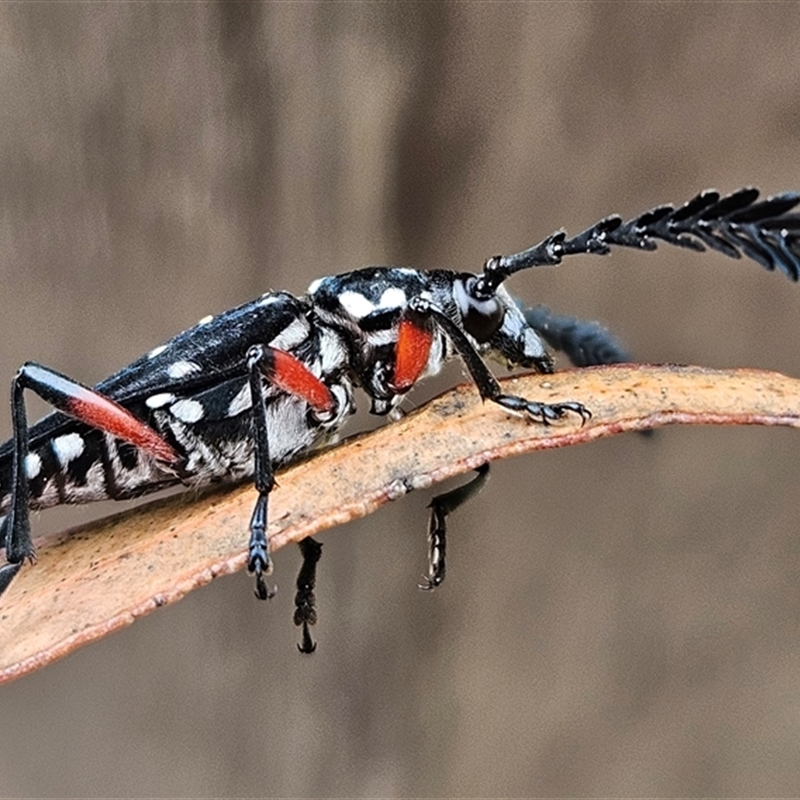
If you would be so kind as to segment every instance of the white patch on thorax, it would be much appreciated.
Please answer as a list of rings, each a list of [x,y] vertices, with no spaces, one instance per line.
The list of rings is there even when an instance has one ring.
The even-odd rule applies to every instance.
[[[373,303],[361,293],[353,291],[344,291],[339,296],[339,304],[351,318],[358,320],[366,316],[374,311],[375,307]]]
[[[405,291],[399,287],[388,287],[382,294],[378,302],[374,303],[361,293],[352,290],[343,292],[338,296],[340,305],[354,320],[360,320],[376,310],[386,310],[404,307],[408,301]]]
[[[405,292],[402,288],[396,287],[390,287],[385,290],[381,296],[379,303],[379,307],[384,309],[404,307],[407,303],[407,297]]]
[[[234,417],[252,407],[252,396],[249,382],[245,381],[239,391],[230,402],[228,407],[227,414],[228,417]]]
[[[326,373],[343,366],[347,357],[347,352],[340,338],[336,334],[326,332],[321,335],[319,339],[320,348],[319,352],[322,373]]]

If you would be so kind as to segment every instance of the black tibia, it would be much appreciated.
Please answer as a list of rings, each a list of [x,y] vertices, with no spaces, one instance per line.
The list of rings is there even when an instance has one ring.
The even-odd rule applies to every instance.
[[[415,313],[432,318],[445,332],[463,359],[483,399],[493,401],[510,410],[523,412],[536,421],[546,424],[562,418],[569,412],[579,415],[583,423],[591,417],[591,412],[579,402],[567,402],[552,404],[545,404],[510,395],[503,394],[499,384],[461,328],[446,315],[443,310],[425,298],[415,297],[409,301],[409,309]]]
[[[0,595],[7,588],[25,560],[35,561],[35,550],[31,539],[29,513],[29,489],[25,466],[29,450],[28,426],[24,401],[24,391],[27,387],[46,399],[52,401],[47,392],[42,392],[40,384],[29,376],[24,365],[12,381],[11,402],[13,434],[12,489],[11,500],[2,530],[8,564],[0,568]]]
[[[250,533],[247,568],[249,572],[255,575],[256,586],[255,593],[258,598],[264,600],[271,598],[275,592],[267,587],[263,576],[271,571],[267,533],[268,519],[268,497],[275,484],[269,449],[265,399],[262,380],[262,370],[267,354],[266,348],[258,344],[250,348],[247,355],[250,387],[252,402],[255,470],[254,475],[255,486],[259,494],[250,523]]]
[[[28,505],[28,483],[25,471],[25,462],[29,452],[28,426],[24,401],[24,388],[36,388],[30,384],[23,367],[12,380],[11,401],[14,446],[12,474],[12,497],[5,521],[5,537],[6,557],[9,563],[17,565],[35,558],[35,552],[31,538]],[[7,582],[12,578],[8,577]]]
[[[300,652],[309,654],[315,652],[317,644],[311,638],[309,626],[317,624],[317,617],[316,600],[314,592],[316,577],[316,566],[321,556],[322,545],[309,537],[299,542],[299,546],[303,557],[303,561],[297,578],[296,585],[294,624],[298,626],[302,625],[302,643],[297,645]]]
[[[431,510],[428,539],[429,547],[429,554],[428,573],[419,587],[424,590],[431,590],[440,585],[444,581],[446,570],[446,520],[447,516],[480,491],[486,483],[489,473],[489,463],[476,468],[477,475],[467,483],[448,492],[434,497],[429,506]]]
[[[629,354],[614,336],[597,322],[580,320],[573,317],[556,314],[542,304],[534,307],[521,309],[527,322],[552,348],[564,352],[572,364],[578,367],[622,363],[630,362]]]

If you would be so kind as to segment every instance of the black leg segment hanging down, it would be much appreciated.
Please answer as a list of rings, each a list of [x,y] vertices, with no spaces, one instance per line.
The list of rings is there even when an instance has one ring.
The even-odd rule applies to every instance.
[[[252,403],[252,434],[254,442],[254,481],[258,496],[251,519],[247,567],[256,579],[255,593],[259,599],[264,600],[274,597],[274,591],[268,588],[263,577],[271,571],[267,530],[268,524],[268,496],[276,486],[270,449],[266,399],[263,385],[265,380],[290,395],[305,399],[317,415],[332,415],[335,404],[331,391],[304,364],[287,352],[265,345],[254,345],[248,350],[247,359],[250,392]]]
[[[449,514],[480,492],[488,479],[490,466],[487,462],[476,469],[477,475],[467,483],[450,491],[434,497],[429,506],[431,510],[428,538],[428,572],[419,588],[426,590],[432,590],[443,583],[446,572],[446,519]]]
[[[307,654],[313,653],[316,649],[316,644],[311,638],[309,627],[316,624],[318,619],[314,590],[316,582],[316,567],[321,555],[322,545],[310,537],[299,541],[299,546],[303,560],[296,582],[294,622],[295,626],[302,626],[302,642],[297,645],[300,652]]]

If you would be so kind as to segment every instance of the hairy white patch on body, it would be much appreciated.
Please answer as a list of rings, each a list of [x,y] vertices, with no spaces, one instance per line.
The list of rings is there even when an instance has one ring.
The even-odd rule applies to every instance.
[[[308,321],[305,317],[299,317],[295,319],[269,343],[272,347],[287,351],[301,343],[307,338],[310,328]]]
[[[252,396],[249,382],[245,381],[239,391],[230,402],[227,411],[227,417],[234,417],[243,412],[252,408]]]
[[[42,467],[42,460],[38,453],[34,452],[27,453],[25,460],[25,472],[29,480],[33,479],[40,474]]]
[[[195,400],[185,398],[177,401],[170,406],[170,410],[171,414],[181,421],[187,423],[195,423],[204,417],[204,409],[201,403]]]
[[[53,439],[51,444],[53,452],[61,466],[65,467],[72,461],[77,458],[84,452],[85,446],[84,438],[77,433],[68,433]]]

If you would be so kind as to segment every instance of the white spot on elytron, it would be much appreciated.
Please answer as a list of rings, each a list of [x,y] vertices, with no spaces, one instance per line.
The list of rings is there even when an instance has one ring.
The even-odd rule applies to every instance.
[[[248,382],[244,382],[240,390],[230,402],[227,412],[227,416],[234,417],[246,410],[252,408],[252,397],[249,384]]]
[[[33,479],[38,476],[41,471],[42,465],[41,457],[35,451],[27,454],[25,461],[25,469],[28,480]]]
[[[403,306],[406,304],[407,300],[406,294],[404,290],[398,287],[390,287],[385,290],[381,296],[379,303],[380,308],[398,308]]]
[[[200,326],[206,325],[213,321],[214,318],[213,315],[206,315],[198,321],[197,325]]]
[[[148,359],[152,359],[163,353],[167,349],[167,345],[163,344],[151,350],[147,355]]]
[[[167,370],[168,376],[174,379],[178,379],[201,370],[200,366],[194,362],[186,361],[177,361],[170,365]]]
[[[325,278],[321,278],[313,281],[309,286],[307,290],[307,294],[315,294],[321,284]]]
[[[57,437],[52,440],[52,448],[55,455],[62,467],[66,467],[69,463],[80,456],[84,451],[85,446],[83,438],[78,433],[70,433]]]
[[[172,405],[170,409],[171,413],[179,420],[186,423],[193,423],[199,421],[204,415],[204,408],[198,401],[190,399],[181,399]]]
[[[175,395],[171,393],[160,393],[150,396],[145,402],[148,407],[152,409],[160,408],[171,403],[175,400]]]

